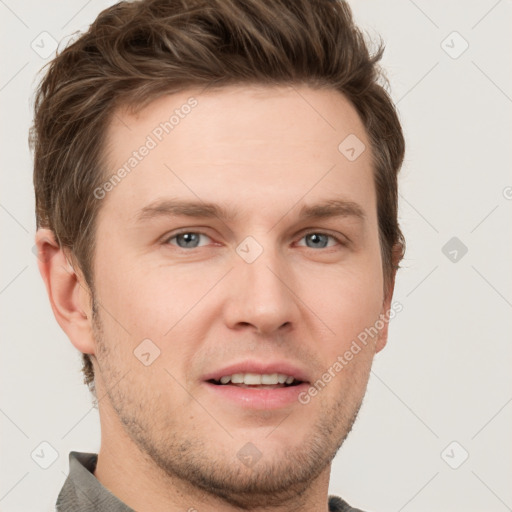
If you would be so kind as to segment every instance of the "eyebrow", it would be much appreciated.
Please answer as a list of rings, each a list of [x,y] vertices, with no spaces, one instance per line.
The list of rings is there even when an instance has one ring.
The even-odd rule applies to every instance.
[[[136,219],[137,223],[147,222],[156,218],[163,217],[183,216],[197,218],[217,218],[225,222],[232,222],[239,216],[235,210],[227,208],[217,204],[198,201],[190,201],[174,199],[158,200],[142,208],[136,215]],[[298,216],[299,220],[311,220],[334,217],[351,217],[363,222],[367,219],[364,209],[358,204],[352,201],[341,199],[328,199],[320,203],[311,205],[303,205],[299,212]]]

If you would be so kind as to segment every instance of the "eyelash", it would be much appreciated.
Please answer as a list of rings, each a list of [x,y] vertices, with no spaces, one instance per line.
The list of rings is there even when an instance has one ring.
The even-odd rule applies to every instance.
[[[312,234],[323,235],[333,239],[341,246],[344,247],[348,245],[346,241],[336,236],[326,232],[316,230],[312,230],[303,234],[299,239],[300,240]],[[169,237],[166,237],[162,244],[167,245],[174,245],[169,242],[174,239],[178,236],[184,234],[194,234],[203,235],[210,238],[206,233],[200,231],[184,230],[176,233]],[[188,249],[180,247],[175,245],[176,248],[185,251],[191,251],[195,249],[199,249],[201,247],[197,247]],[[320,249],[332,249],[333,246],[327,247]],[[307,249],[311,249],[317,251],[318,249],[307,247]]]

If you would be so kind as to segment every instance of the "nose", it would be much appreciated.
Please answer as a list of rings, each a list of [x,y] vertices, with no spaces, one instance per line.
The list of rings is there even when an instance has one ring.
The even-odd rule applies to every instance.
[[[298,304],[299,300],[293,291],[294,287],[294,277],[291,269],[276,251],[266,248],[260,256],[250,264],[235,254],[235,267],[231,273],[229,299],[224,305],[224,312],[226,324],[232,329],[246,329],[251,328],[259,334],[270,335],[284,332],[293,328],[296,324],[300,313]]]

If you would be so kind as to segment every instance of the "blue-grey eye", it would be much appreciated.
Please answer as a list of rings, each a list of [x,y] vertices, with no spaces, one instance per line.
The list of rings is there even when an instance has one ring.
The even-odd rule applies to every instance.
[[[329,235],[318,233],[312,233],[305,235],[304,239],[309,240],[311,241],[311,245],[306,244],[308,247],[313,248],[323,248],[327,247],[328,243],[328,239],[333,237]]]
[[[309,233],[303,236],[300,240],[306,240],[306,246],[312,249],[324,249],[328,246],[329,242],[329,238],[336,243],[330,245],[330,248],[337,243],[340,243],[338,239],[332,235],[328,235],[324,233]]]
[[[176,240],[176,245],[181,248],[194,248],[198,247],[199,241],[201,236],[205,236],[200,233],[190,232],[181,233],[174,236],[169,239],[169,243],[172,240]]]

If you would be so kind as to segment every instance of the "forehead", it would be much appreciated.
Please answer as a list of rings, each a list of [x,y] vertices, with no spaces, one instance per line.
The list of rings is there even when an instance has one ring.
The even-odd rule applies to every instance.
[[[160,97],[136,113],[131,113],[126,109],[119,109],[113,117],[106,134],[106,179],[116,174],[122,174],[105,198],[104,209],[121,208],[132,218],[150,203],[170,197],[186,197],[199,201],[229,204],[242,210],[256,207],[263,216],[262,204],[277,208],[297,202],[302,197],[310,202],[316,197],[340,195],[367,210],[373,208],[374,194],[371,152],[364,127],[352,104],[339,92],[329,89],[313,89],[303,86],[272,87],[256,86],[231,86],[209,91],[189,90]]]

